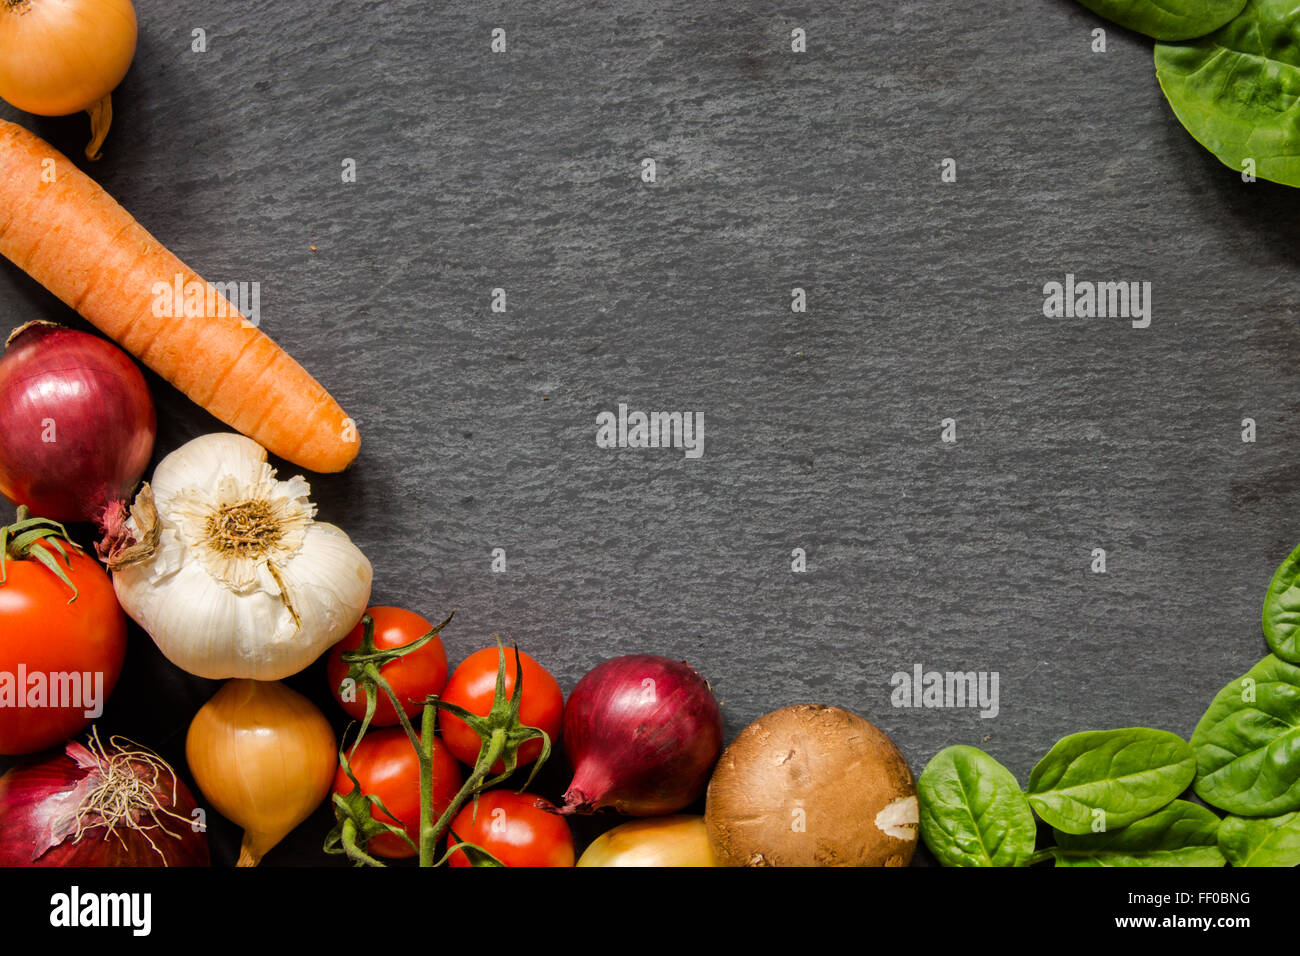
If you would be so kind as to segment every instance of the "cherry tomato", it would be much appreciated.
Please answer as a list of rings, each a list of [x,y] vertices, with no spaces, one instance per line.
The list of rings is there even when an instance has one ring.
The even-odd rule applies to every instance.
[[[519,723],[546,731],[554,749],[560,738],[563,714],[563,693],[555,678],[526,653],[520,652],[519,659],[522,663],[523,686],[519,712]],[[471,654],[452,674],[442,695],[442,700],[458,705],[472,713],[482,716],[487,715],[494,699],[499,662],[498,648],[493,647]],[[454,756],[469,767],[473,767],[479,755],[482,740],[462,720],[444,711],[439,711],[438,717],[442,738]],[[542,741],[536,738],[520,746],[517,765],[523,766],[536,759],[542,748]],[[505,649],[506,670],[505,691],[508,698],[514,693],[516,661],[513,649]],[[491,770],[499,774],[505,767],[499,759]]]
[[[399,699],[407,716],[412,718],[421,712],[424,697],[441,693],[447,681],[448,665],[445,650],[440,637],[436,637],[417,650],[385,665],[380,672]],[[374,642],[377,649],[399,648],[413,642],[430,631],[433,625],[423,617],[409,610],[382,606],[369,608],[367,612],[374,619]],[[357,687],[347,700],[340,689],[349,668],[342,660],[342,652],[359,649],[363,638],[363,626],[359,623],[330,652],[327,665],[328,679],[335,698],[346,712],[356,720],[364,719],[368,694]],[[400,722],[388,697],[381,689],[372,725],[393,726]]]
[[[420,770],[418,756],[404,730],[399,728],[368,731],[348,761],[363,793],[378,797],[393,818],[385,818],[377,807],[372,806],[372,816],[387,823],[401,826],[414,844],[419,846],[420,812]],[[446,809],[463,784],[460,766],[436,737],[433,746],[433,812],[435,821]],[[393,834],[383,833],[369,843],[369,853],[390,858],[402,858],[416,855],[418,851]],[[340,766],[336,774],[333,791],[344,796],[352,791],[352,784]]]
[[[55,574],[33,558],[6,558],[4,583],[0,584],[0,754],[16,755],[36,752],[67,740],[88,725],[116,685],[123,663],[127,645],[125,616],[117,601],[110,578],[95,560],[64,541],[68,558],[54,557],[77,591],[77,598],[68,603],[73,591]]]
[[[572,867],[575,863],[574,843],[567,821],[554,812],[554,806],[544,798],[527,793],[519,794],[507,789],[497,789],[481,794],[476,811],[472,800],[466,803],[453,820],[451,827],[460,841],[476,844],[508,867]],[[447,862],[454,867],[464,867],[472,865],[464,851],[455,851]]]

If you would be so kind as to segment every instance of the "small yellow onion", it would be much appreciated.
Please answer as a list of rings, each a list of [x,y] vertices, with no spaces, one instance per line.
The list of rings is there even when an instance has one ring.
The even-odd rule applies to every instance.
[[[187,762],[196,782],[212,808],[244,829],[238,867],[257,866],[265,854],[312,814],[329,793],[338,763],[337,745],[329,723],[317,707],[300,694],[280,683],[238,679],[227,682],[197,713],[190,726],[186,743]]]
[[[137,44],[137,21],[131,0],[0,0],[0,97],[18,109],[44,116],[63,116],[85,111],[91,116],[92,138],[85,151],[88,158],[96,161],[112,120],[111,92],[121,83],[132,61]]]
[[[597,838],[587,849],[577,863],[578,867],[710,867],[718,866],[709,845],[707,830],[702,816],[674,815],[636,820],[616,827]]]

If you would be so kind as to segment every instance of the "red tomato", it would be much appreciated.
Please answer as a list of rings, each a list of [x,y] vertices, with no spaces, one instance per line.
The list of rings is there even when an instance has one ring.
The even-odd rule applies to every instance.
[[[364,794],[379,797],[393,819],[385,818],[378,808],[372,806],[372,816],[387,823],[401,826],[415,845],[419,845],[420,815],[420,770],[418,756],[404,730],[399,728],[368,731],[348,761]],[[433,811],[435,820],[444,812],[462,786],[461,768],[436,737],[433,746]],[[418,851],[393,834],[385,833],[373,838],[368,847],[372,854],[392,858],[414,857]],[[336,774],[333,791],[344,796],[352,791],[352,784],[340,766]]]
[[[69,604],[72,591],[60,578],[33,558],[5,560],[5,582],[0,585],[0,754],[16,755],[36,752],[68,740],[95,719],[119,677],[126,651],[126,618],[117,601],[108,575],[94,559],[62,542],[69,559],[55,558],[79,593]],[[61,702],[70,706],[50,706]]]
[[[423,647],[385,665],[380,672],[401,702],[408,717],[415,717],[422,709],[421,701],[427,696],[441,693],[447,681],[448,666],[445,650],[439,636],[435,637]],[[377,649],[399,648],[413,642],[430,631],[433,625],[423,617],[411,611],[393,607],[371,607],[367,612],[374,619],[374,642]],[[328,679],[335,698],[346,712],[356,720],[364,719],[368,694],[357,687],[351,701],[342,698],[340,686],[347,675],[348,667],[341,659],[342,652],[359,649],[363,638],[363,626],[359,623],[330,652],[327,665]],[[381,689],[372,725],[393,726],[400,722],[388,696]]]
[[[561,734],[563,711],[563,693],[555,678],[526,653],[520,652],[519,659],[522,663],[523,685],[519,714],[520,724],[541,729],[548,734],[553,748],[557,745]],[[498,648],[493,647],[473,653],[456,669],[447,683],[442,699],[481,716],[487,716],[494,700],[499,661]],[[439,711],[438,717],[442,738],[454,756],[469,767],[473,767],[479,755],[482,740],[462,720],[444,711]],[[519,749],[518,765],[523,766],[536,759],[542,748],[542,740],[530,740]],[[516,661],[513,649],[505,649],[506,673],[505,690],[508,699],[514,692]],[[504,768],[503,761],[497,761],[490,772],[499,774]]]
[[[476,844],[508,867],[572,867],[575,863],[574,842],[567,822],[546,799],[530,794],[518,794],[507,789],[497,789],[481,794],[476,811],[472,800],[466,803],[453,820],[451,827],[460,841]],[[455,851],[448,861],[450,866],[464,867],[472,865],[463,851]]]

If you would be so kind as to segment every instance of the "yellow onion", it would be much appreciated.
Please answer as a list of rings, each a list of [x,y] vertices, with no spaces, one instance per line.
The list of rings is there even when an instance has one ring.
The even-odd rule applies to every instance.
[[[131,0],[0,0],[0,97],[18,109],[44,116],[63,116],[85,111],[91,116],[92,138],[86,149],[87,158],[97,160],[112,119],[111,92],[121,83],[132,61],[137,44],[137,21]]]
[[[211,807],[244,829],[238,866],[257,866],[263,856],[309,816],[329,794],[339,757],[333,732],[321,711],[305,697],[280,683],[235,679],[227,682],[197,713],[190,726],[186,743],[186,758],[195,780]]]
[[[578,867],[711,867],[717,865],[709,844],[703,816],[674,815],[641,819],[620,825],[600,836],[589,846],[577,863]]]

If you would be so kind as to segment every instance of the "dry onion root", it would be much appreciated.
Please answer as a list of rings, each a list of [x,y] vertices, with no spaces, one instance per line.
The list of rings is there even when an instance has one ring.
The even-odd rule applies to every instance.
[[[205,866],[209,863],[207,839],[190,792],[169,765],[160,756],[132,741],[114,735],[105,746],[93,730],[86,745],[70,741],[63,752],[33,759],[19,765],[0,778],[0,866]]]
[[[94,828],[104,828],[104,839],[116,838],[125,848],[126,844],[121,829],[135,829],[165,863],[166,856],[150,834],[150,830],[161,830],[162,834],[173,839],[180,838],[167,825],[190,827],[193,821],[171,810],[177,799],[177,778],[171,767],[157,755],[121,737],[110,737],[111,753],[100,742],[97,729],[93,729],[87,748],[96,762],[94,776],[97,780],[76,813],[74,842],[79,842]],[[163,773],[170,777],[171,783],[169,788],[162,783]],[[163,803],[167,788],[171,794],[170,802]]]
[[[85,150],[87,158],[97,161],[112,120],[111,92],[121,83],[134,57],[139,29],[131,0],[0,0],[0,97],[21,110],[43,116],[63,116],[87,111],[91,120],[91,140]]]

